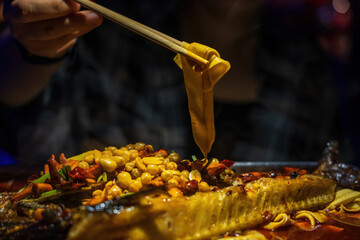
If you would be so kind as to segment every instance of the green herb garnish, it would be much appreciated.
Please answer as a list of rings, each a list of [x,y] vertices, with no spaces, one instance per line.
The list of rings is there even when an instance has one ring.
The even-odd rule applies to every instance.
[[[100,175],[97,180],[97,184],[98,183],[103,179],[103,175]]]
[[[108,178],[107,180],[107,173],[106,172],[102,172],[104,173],[98,177],[97,182],[98,183],[102,180],[105,182],[107,182]]]
[[[45,174],[40,177],[32,182],[33,183],[43,183],[48,179],[50,179],[50,174],[49,172]]]
[[[69,180],[69,172],[71,171],[71,167],[68,165],[63,166],[59,171],[58,169],[58,173],[66,180]]]
[[[56,190],[52,190],[47,192],[42,193],[39,198],[51,196],[62,192],[62,190],[58,189],[54,189]]]
[[[107,173],[105,171],[103,174],[103,178],[104,182],[107,182],[108,181],[107,177]]]

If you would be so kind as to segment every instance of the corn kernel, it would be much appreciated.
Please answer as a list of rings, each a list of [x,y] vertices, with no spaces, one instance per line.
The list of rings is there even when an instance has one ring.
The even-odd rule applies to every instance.
[[[168,164],[172,166],[172,170],[176,170],[178,166],[177,163],[173,162],[171,162]]]
[[[174,162],[170,162],[164,166],[167,168],[165,169],[170,170],[176,170],[177,168],[177,164]]]
[[[166,183],[168,183],[168,187],[178,187],[178,182],[173,178],[172,178]]]
[[[118,149],[113,151],[113,155],[120,156],[126,155],[129,156],[130,154],[130,153],[127,149],[123,150],[125,149]]]
[[[152,175],[149,173],[145,172],[143,173],[142,173],[141,177],[141,181],[143,185],[145,185],[150,184],[150,183],[152,179]]]
[[[116,162],[112,160],[109,158],[101,158],[100,160],[100,164],[105,171],[111,173],[109,172],[114,172],[117,167],[117,166]]]
[[[115,146],[109,146],[104,149],[107,151],[113,151],[117,149]]]
[[[113,198],[121,195],[122,193],[122,191],[120,187],[115,184],[115,185],[112,186],[108,191],[107,195],[107,199],[109,200]]]
[[[94,162],[94,155],[95,154],[91,153],[87,155],[83,158],[83,161],[87,162],[89,164],[93,164]]]
[[[102,158],[108,157],[112,157],[113,155],[111,151],[103,151],[101,154]]]
[[[181,177],[178,175],[173,175],[173,177],[179,184],[181,180]]]
[[[163,164],[164,159],[163,158],[155,157],[145,157],[142,159],[144,164],[147,165],[153,164],[154,165],[158,165]]]
[[[165,165],[169,163],[170,162],[169,158],[165,158],[163,164]]]
[[[203,192],[207,192],[210,191],[210,188],[207,182],[202,181],[202,182],[199,183],[198,186],[199,191]]]
[[[125,167],[126,171],[131,172],[135,166],[135,163],[133,162],[129,162],[125,164]]]
[[[161,177],[164,181],[168,181],[173,177],[173,173],[171,171],[167,170],[166,170],[161,173]]]
[[[101,152],[100,151],[95,149],[93,152],[94,156],[94,160],[96,164],[100,164],[101,154]]]
[[[199,182],[201,181],[202,177],[201,178],[201,173],[197,170],[192,170],[189,174],[189,180],[195,180]]]
[[[168,170],[170,171],[175,175],[180,176],[181,175],[179,170]]]
[[[128,144],[123,148],[125,148],[129,150],[135,149],[135,148],[134,144]]]
[[[136,150],[132,150],[128,151],[130,152],[129,156],[129,160],[132,161],[136,160],[137,157],[139,157],[139,152]]]
[[[131,180],[132,182],[132,178],[130,174],[131,173],[129,173],[125,171],[120,173],[117,176],[118,183],[121,188],[126,189],[129,187]]]
[[[123,167],[125,165],[126,161],[124,157],[120,156],[112,156],[111,159],[112,160],[116,162],[118,168],[119,167]]]
[[[141,171],[145,171],[146,167],[142,161],[143,160],[139,157],[136,157],[135,162],[136,167],[140,169]]]
[[[131,174],[133,178],[137,178],[141,176],[141,172],[138,168],[134,168],[131,172]]]
[[[136,144],[135,142],[134,148],[138,151],[140,151],[144,149],[146,144],[142,142],[137,142]]]
[[[130,182],[129,189],[130,192],[136,192],[140,191],[142,187],[142,183],[140,179],[136,179],[138,180],[133,180]]]
[[[157,175],[159,171],[159,167],[156,165],[151,164],[146,167],[146,172],[150,173],[152,175]]]
[[[189,171],[188,170],[184,170],[181,172],[181,176],[185,178],[185,179],[189,179]]]
[[[189,180],[181,176],[180,175],[180,180],[178,181],[180,186],[185,186],[186,182],[189,181]]]
[[[158,165],[159,169],[159,172],[162,172],[166,170],[165,165]]]
[[[81,161],[78,165],[78,167],[82,168],[86,170],[87,169],[89,169],[89,164],[85,161]]]

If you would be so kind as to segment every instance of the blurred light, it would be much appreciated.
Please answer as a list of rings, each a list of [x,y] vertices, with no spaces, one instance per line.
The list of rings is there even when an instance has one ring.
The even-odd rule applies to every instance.
[[[17,163],[17,162],[14,157],[12,157],[9,153],[2,149],[0,149],[0,166],[12,165]]]
[[[349,10],[350,6],[350,4],[348,0],[333,0],[333,8],[339,13],[344,14]]]

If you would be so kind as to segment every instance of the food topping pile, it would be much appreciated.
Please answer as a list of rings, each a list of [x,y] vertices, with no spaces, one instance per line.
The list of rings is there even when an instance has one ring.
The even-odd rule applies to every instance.
[[[154,150],[152,146],[139,142],[134,144],[129,144],[123,147],[118,148],[110,146],[101,151],[95,149],[67,159],[64,154],[59,155],[58,161],[53,154],[48,160],[39,176],[34,175],[29,178],[28,185],[10,199],[10,203],[14,203],[25,198],[44,198],[79,189],[92,189],[92,197],[83,201],[83,205],[95,205],[110,199],[153,187],[166,186],[167,190],[170,195],[175,197],[191,195],[198,191],[205,192],[218,189],[217,182],[222,179],[222,184],[226,185],[231,183],[226,183],[227,176],[235,174],[230,168],[234,163],[232,161],[224,160],[220,162],[216,159],[207,160],[203,159],[197,159],[194,155],[192,160],[182,160],[179,154],[174,152],[170,153],[163,149]],[[208,185],[210,182],[215,186]]]
[[[306,170],[292,167],[284,167],[278,171],[237,173],[232,167],[235,163],[229,160],[207,159],[198,159],[195,155],[190,159],[182,159],[178,153],[160,149],[155,150],[152,145],[139,142],[120,147],[108,146],[101,151],[96,149],[68,158],[62,153],[57,158],[53,155],[49,158],[40,173],[29,177],[25,186],[17,192],[8,192],[0,193],[0,239],[20,239],[25,236],[31,239],[46,239],[55,235],[62,239],[81,239],[86,238],[91,239],[102,236],[106,231],[108,239],[128,238],[141,239],[150,239],[149,235],[154,234],[154,239],[162,238],[164,233],[170,239],[199,239],[215,236],[225,238],[246,237],[247,229],[258,227],[250,233],[268,238],[280,236],[284,232],[274,230],[288,227],[314,233],[321,223],[325,232],[334,231],[343,232],[343,236],[348,236],[347,230],[360,232],[360,192],[340,187],[335,180],[310,173]],[[97,228],[91,229],[95,222],[103,222]]]

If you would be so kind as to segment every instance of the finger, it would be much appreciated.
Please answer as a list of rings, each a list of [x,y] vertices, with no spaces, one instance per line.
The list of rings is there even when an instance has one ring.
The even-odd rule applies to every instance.
[[[34,55],[42,57],[51,58],[58,58],[62,56],[76,43],[77,39],[77,38],[72,35],[74,34],[70,34],[60,38],[46,41],[35,41],[27,42],[26,49],[27,47],[28,52]]]
[[[95,13],[87,10],[75,13],[74,13],[67,16],[54,19],[40,21],[23,24],[14,24],[12,29],[14,37],[23,41],[34,40],[48,40],[58,38],[65,35],[72,33],[76,31],[83,31],[91,30],[98,26],[102,23],[102,17]]]
[[[54,18],[58,18],[80,10],[80,5],[71,0],[12,0],[5,0],[4,11],[4,18],[13,22],[20,22],[25,23],[42,20]]]
[[[68,49],[72,47],[75,43],[77,38],[85,34],[90,31],[92,30],[90,29],[82,29],[82,30],[63,36],[59,38],[49,40],[41,41],[36,40],[32,41],[27,41],[26,43],[22,43],[29,53],[39,56],[43,57],[52,58],[56,58],[60,57],[65,54]]]

